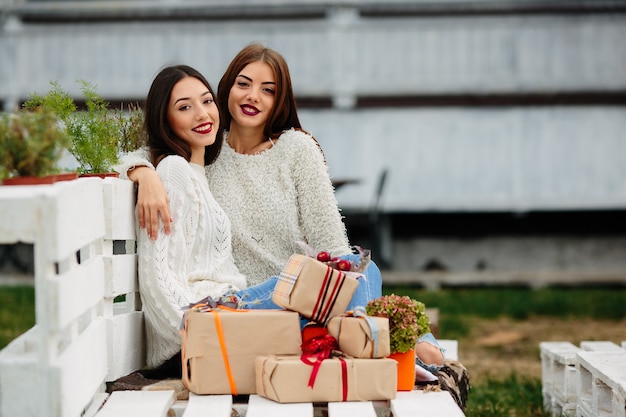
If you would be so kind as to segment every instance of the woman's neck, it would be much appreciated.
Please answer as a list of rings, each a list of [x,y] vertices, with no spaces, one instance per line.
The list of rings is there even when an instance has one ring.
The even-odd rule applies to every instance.
[[[243,128],[239,126],[234,126],[231,124],[227,139],[229,145],[236,152],[242,154],[251,154],[251,155],[259,153],[266,149],[269,149],[272,145],[264,135],[262,128]]]

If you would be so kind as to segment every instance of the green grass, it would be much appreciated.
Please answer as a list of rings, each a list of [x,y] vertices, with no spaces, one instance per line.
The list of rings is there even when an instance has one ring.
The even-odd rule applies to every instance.
[[[487,288],[445,289],[434,291],[405,287],[389,287],[384,288],[384,293],[408,295],[425,303],[427,307],[436,307],[440,309],[440,330],[447,338],[456,339],[469,334],[471,324],[467,317],[495,318],[505,316],[515,319],[524,319],[532,315],[541,315],[565,318],[586,317],[617,320],[626,317],[626,288],[564,288],[535,290],[518,288]],[[488,379],[472,385],[465,414],[469,417],[513,416],[518,417],[546,417],[550,415],[542,410],[541,380],[523,377],[512,373],[500,379]],[[30,328],[35,323],[34,304],[34,289],[30,287],[0,287],[0,349],[10,341]]]
[[[0,348],[4,347],[12,340],[29,329],[35,324],[34,287],[0,287]]]
[[[533,316],[545,316],[563,318],[580,318],[607,319],[618,320],[626,316],[626,288],[547,288],[534,290],[523,288],[475,288],[443,289],[435,291],[408,287],[389,286],[384,289],[384,294],[395,293],[409,296],[422,302],[428,307],[437,307],[441,314],[439,320],[440,332],[446,335],[446,338],[457,339],[469,333],[468,317],[477,317],[491,319],[504,316],[517,320],[523,320]]]
[[[536,315],[560,317],[589,317],[597,319],[619,319],[626,316],[626,288],[561,288],[555,289],[547,288],[534,290],[523,288],[486,288],[444,289],[436,291],[432,291],[407,287],[386,287],[384,293],[396,293],[410,296],[425,303],[427,307],[436,305],[441,311],[451,315],[471,315],[486,318],[495,318],[503,315],[516,319],[525,319],[532,315]]]
[[[541,387],[541,380],[523,377],[513,373],[501,380],[489,379],[477,386],[472,386],[466,406],[466,417],[501,417],[505,416],[518,417],[547,417],[551,414],[543,410]]]

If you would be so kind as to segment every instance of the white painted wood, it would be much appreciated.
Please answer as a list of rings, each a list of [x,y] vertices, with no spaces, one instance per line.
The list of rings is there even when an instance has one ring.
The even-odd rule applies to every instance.
[[[614,351],[619,352],[623,351],[621,347],[615,343],[611,341],[582,341],[580,344],[581,349],[585,351]]]
[[[117,391],[112,393],[103,407],[96,415],[96,417],[166,417],[170,408],[174,403],[176,398],[174,391]]]
[[[559,402],[561,407],[576,405],[576,386],[577,382],[576,367],[576,355],[580,348],[569,342],[540,342],[540,353],[542,365],[542,390],[544,393],[544,398],[547,402],[547,396],[553,397]]]
[[[358,402],[355,401],[351,402],[328,402],[328,417],[376,417],[376,412],[371,401]]]
[[[71,181],[65,181],[54,184],[42,199],[41,222],[39,226],[44,232],[40,243],[46,246],[46,253],[50,256],[46,260],[54,262],[71,257],[80,248],[104,236],[103,203],[102,189],[99,178],[83,178]]]
[[[105,226],[106,232],[104,238],[114,240],[135,240],[135,205],[134,186],[132,182],[128,180],[123,180],[116,178],[105,178],[103,181]]]
[[[61,353],[58,359],[51,364],[48,377],[54,403],[58,405],[59,417],[80,417],[83,410],[88,407],[94,396],[101,388],[108,370],[107,347],[107,331],[105,319],[96,319],[88,328]]]
[[[35,326],[9,343],[5,348],[0,351],[0,416],[40,417],[47,414],[41,399],[45,386],[42,380],[43,373],[39,366],[38,355],[39,328]]]
[[[101,257],[95,257],[64,273],[51,278],[48,283],[48,298],[47,307],[48,320],[50,330],[58,331],[64,328],[83,314],[89,309],[97,305],[104,298],[104,267]]]
[[[183,417],[231,417],[232,409],[232,395],[197,395],[193,393],[190,393],[188,403],[183,415]]]
[[[626,386],[626,351],[608,350],[610,351],[580,351],[577,355],[578,361],[577,368],[579,375],[579,405],[596,416],[613,414],[605,414],[613,408],[613,396],[617,399],[624,399],[623,391]],[[616,410],[622,410],[626,409],[626,405],[623,401]]]
[[[94,417],[95,415],[100,409],[109,397],[109,393],[99,393],[94,396],[93,400],[85,411],[84,415],[80,417]]]
[[[0,200],[2,203],[2,215],[0,221],[0,243],[4,244],[21,242],[30,243],[34,242],[39,232],[39,222],[36,220],[41,207],[35,203],[35,196],[41,194],[41,187],[37,187],[34,193],[32,187],[20,186],[4,186],[0,188]]]
[[[146,346],[143,313],[138,311],[121,314],[106,318],[108,329],[108,341],[107,345],[109,365],[108,372],[106,378],[107,381],[113,381],[136,370],[144,367],[145,363],[145,348]]]
[[[112,298],[121,295],[139,291],[137,276],[137,254],[117,254],[119,255],[103,256],[106,282],[106,297]]]
[[[403,391],[397,393],[396,399],[390,401],[390,408],[394,417],[413,417],[417,416],[424,417],[463,417],[464,414],[451,396],[447,391],[432,392],[414,391]]]
[[[0,187],[0,199],[2,203],[3,219],[0,223],[0,242],[5,243],[23,242],[32,243],[38,238],[43,238],[48,247],[51,257],[47,260],[56,261],[66,258],[82,246],[103,235],[104,225],[102,218],[102,197],[100,187],[94,187],[92,179],[80,179],[80,180],[60,182],[52,185],[30,186]]]
[[[275,417],[313,417],[314,414],[313,403],[293,403],[281,404],[257,395],[250,395],[248,402],[246,417],[266,417],[270,416]]]
[[[445,349],[445,359],[458,360],[458,340],[441,339],[437,339],[440,346]]]

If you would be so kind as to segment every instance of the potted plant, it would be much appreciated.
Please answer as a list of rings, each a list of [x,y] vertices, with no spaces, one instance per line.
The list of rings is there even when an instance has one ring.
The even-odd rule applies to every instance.
[[[76,178],[76,173],[72,173],[71,178],[60,178],[58,163],[64,151],[69,143],[69,139],[60,125],[58,116],[53,112],[42,107],[38,107],[31,110],[23,109],[9,113],[1,113],[0,118],[0,162],[2,166],[0,173],[3,185],[40,184],[50,184],[62,179]]]
[[[401,296],[392,293],[370,301],[366,306],[366,311],[369,316],[387,317],[389,321],[389,330],[391,358],[399,362],[398,371],[398,390],[412,390],[415,382],[415,346],[420,336],[430,332],[429,319],[425,312],[425,305],[407,296]]]
[[[129,106],[128,115],[123,108],[116,110],[110,109],[110,104],[97,93],[94,85],[81,80],[81,90],[85,98],[85,110],[79,110],[74,101],[57,83],[51,81],[52,89],[44,95],[31,94],[25,105],[28,109],[39,106],[48,108],[55,112],[63,122],[70,140],[68,149],[78,162],[80,175],[115,176],[119,174],[112,172],[112,166],[117,162],[120,151],[134,150],[133,147],[139,147],[142,142],[143,114],[138,106]]]
[[[116,111],[117,116],[120,124],[121,133],[118,147],[121,152],[126,153],[134,151],[142,147],[145,143],[144,116],[142,109],[138,104],[130,104],[125,111],[123,107]]]

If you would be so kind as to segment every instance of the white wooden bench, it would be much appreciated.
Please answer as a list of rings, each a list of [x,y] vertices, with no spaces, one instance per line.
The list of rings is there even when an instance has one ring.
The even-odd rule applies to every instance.
[[[610,341],[582,341],[578,347],[569,342],[540,342],[540,350],[542,365],[542,388],[544,407],[554,417],[566,416],[595,417],[626,417],[626,348],[626,342],[622,342],[622,346]]]
[[[251,394],[245,403],[238,397],[220,395],[200,396],[191,394],[189,400],[177,401],[174,391],[118,391],[108,395],[105,384],[144,367],[145,353],[143,318],[137,283],[133,185],[127,181],[116,179],[85,178],[46,186],[0,187],[0,243],[7,244],[22,242],[34,244],[36,315],[36,325],[0,351],[0,417],[86,417],[229,416],[234,410],[239,417],[272,416],[320,416],[324,413],[331,417],[348,416],[414,416],[419,409],[419,416],[464,416],[448,392],[400,392],[395,400],[385,401],[315,404],[279,404]],[[442,341],[452,358],[456,358],[457,341]]]

